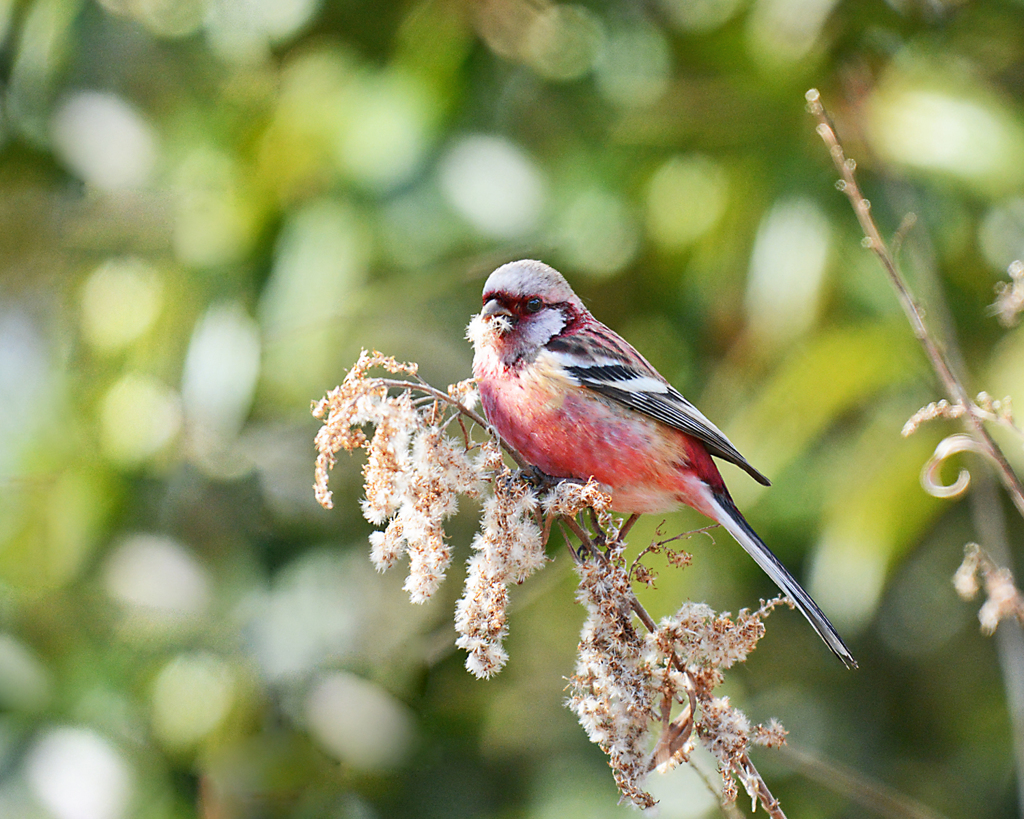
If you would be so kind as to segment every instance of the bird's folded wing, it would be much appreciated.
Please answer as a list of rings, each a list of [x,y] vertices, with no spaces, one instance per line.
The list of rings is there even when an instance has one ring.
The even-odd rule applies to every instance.
[[[647,373],[623,363],[596,363],[584,365],[562,362],[566,372],[582,386],[696,438],[704,444],[710,454],[739,466],[765,487],[771,484],[769,480],[749,463],[719,429],[673,387],[652,373]]]

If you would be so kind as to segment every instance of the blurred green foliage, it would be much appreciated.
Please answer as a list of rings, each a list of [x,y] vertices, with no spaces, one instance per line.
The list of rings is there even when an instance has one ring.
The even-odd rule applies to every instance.
[[[485,684],[463,671],[451,623],[459,571],[428,606],[409,605],[397,574],[376,576],[368,562],[357,458],[338,464],[332,514],[313,503],[310,402],[338,382],[364,345],[417,362],[438,386],[467,377],[471,353],[462,336],[487,271],[515,257],[539,257],[563,270],[597,315],[628,337],[775,481],[766,492],[730,468],[725,475],[754,525],[810,588],[851,644],[862,668],[846,673],[796,615],[777,613],[759,652],[729,680],[732,698],[756,721],[779,716],[797,747],[860,772],[950,817],[1006,817],[1018,812],[1010,725],[995,647],[949,584],[965,541],[979,538],[967,504],[933,501],[918,487],[919,468],[951,425],[941,421],[901,440],[904,419],[941,395],[857,229],[802,99],[809,86],[821,88],[885,233],[916,212],[901,259],[935,326],[959,339],[971,388],[1024,399],[1024,331],[1001,329],[987,310],[1008,263],[1024,255],[1024,5],[1013,0],[658,0],[569,4],[522,0],[0,0],[0,816],[60,819],[292,817],[531,817],[624,815],[603,759],[561,705],[581,620],[566,554],[514,593],[508,668]],[[692,540],[693,568],[664,573],[643,601],[659,616],[688,596],[731,611],[774,592],[727,536]],[[755,756],[791,817],[864,816],[857,802],[797,772],[784,755]],[[699,777],[685,768],[651,782],[665,818],[712,815],[718,810]],[[640,522],[633,543],[703,525],[694,513]],[[465,557],[476,520],[470,508],[449,528],[456,553]],[[1008,457],[1024,469],[1020,440],[1006,439]],[[1011,543],[1024,539],[1022,520],[1007,515]]]

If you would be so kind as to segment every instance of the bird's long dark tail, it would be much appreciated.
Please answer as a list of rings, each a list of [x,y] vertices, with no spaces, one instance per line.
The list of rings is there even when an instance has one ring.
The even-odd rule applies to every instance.
[[[728,494],[712,492],[713,503],[721,512],[717,519],[778,586],[792,601],[827,645],[848,668],[855,668],[857,664],[845,643],[831,623],[812,598],[800,585],[754,531],[733,503]]]

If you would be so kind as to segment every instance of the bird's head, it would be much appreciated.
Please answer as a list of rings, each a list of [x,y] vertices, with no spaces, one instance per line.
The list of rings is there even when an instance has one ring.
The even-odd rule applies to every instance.
[[[552,338],[570,330],[588,311],[561,274],[541,261],[523,260],[506,264],[498,268],[488,277],[483,289],[483,308],[470,324],[467,334],[478,351],[485,348],[493,349],[506,364],[533,355]]]

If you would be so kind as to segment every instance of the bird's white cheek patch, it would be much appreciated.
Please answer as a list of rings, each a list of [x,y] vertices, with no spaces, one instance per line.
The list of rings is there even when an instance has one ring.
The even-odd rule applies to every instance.
[[[523,322],[523,346],[528,349],[539,348],[563,331],[566,324],[565,318],[558,309],[547,309],[532,318]]]

